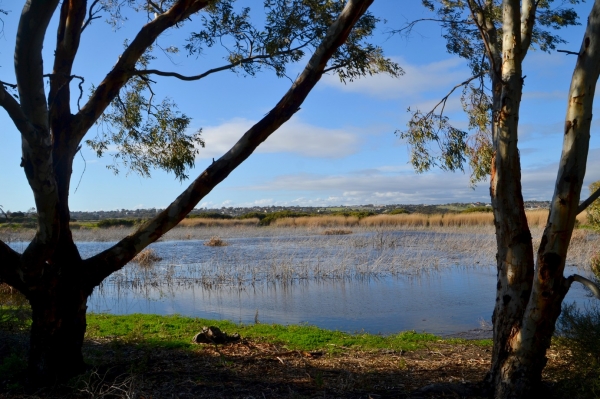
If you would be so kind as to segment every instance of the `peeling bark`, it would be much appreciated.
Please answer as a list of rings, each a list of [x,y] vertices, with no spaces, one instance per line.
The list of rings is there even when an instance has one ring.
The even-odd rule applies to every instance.
[[[587,159],[594,92],[600,69],[600,1],[596,1],[591,12],[571,84],[565,125],[563,149],[548,221],[537,255],[535,270],[530,235],[524,213],[520,182],[520,166],[517,146],[518,112],[521,93],[521,62],[531,39],[532,25],[531,2],[524,1],[522,15],[517,12],[518,1],[506,0],[504,4],[502,84],[498,114],[494,116],[495,138],[495,156],[491,188],[496,227],[498,250],[498,275],[497,300],[494,315],[494,346],[492,364],[487,381],[493,385],[496,398],[517,398],[528,397],[541,381],[541,375],[547,361],[546,356],[564,298],[574,278],[565,279],[563,275],[568,247],[579,208],[579,200]],[[516,31],[520,15],[521,29]],[[520,41],[521,34],[526,36]]]

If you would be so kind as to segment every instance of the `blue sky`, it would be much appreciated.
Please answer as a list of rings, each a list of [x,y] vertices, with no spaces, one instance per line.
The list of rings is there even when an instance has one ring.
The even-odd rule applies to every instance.
[[[331,205],[435,203],[489,201],[488,182],[482,183],[474,190],[469,187],[468,173],[448,173],[437,170],[417,175],[408,163],[409,149],[393,132],[397,129],[404,129],[409,116],[407,107],[429,109],[455,85],[471,76],[464,62],[446,52],[439,27],[431,22],[418,25],[410,38],[390,37],[384,31],[402,26],[404,22],[429,16],[418,0],[375,0],[371,12],[388,23],[382,24],[373,42],[382,46],[387,54],[403,67],[406,74],[398,79],[382,76],[369,77],[344,85],[334,76],[325,76],[309,96],[302,108],[289,122],[276,132],[242,165],[200,202],[199,207],[271,205]],[[255,122],[268,112],[290,86],[290,80],[278,78],[269,70],[253,78],[230,72],[221,72],[196,82],[183,82],[170,78],[156,78],[157,98],[170,97],[192,120],[191,129],[202,128],[206,147],[200,152],[190,176],[195,178],[213,159],[220,156]],[[524,65],[525,83],[520,123],[520,144],[523,168],[523,188],[525,199],[549,200],[552,194],[561,148],[567,93],[575,57],[557,53],[549,53],[529,52]],[[99,159],[86,146],[75,161],[70,200],[72,210],[102,210],[165,207],[189,184],[161,171],[154,171],[150,179],[123,172],[116,176],[105,167],[113,161],[108,157]],[[80,52],[73,73],[86,77],[86,94],[91,84],[98,84],[116,61],[126,39],[131,39],[146,19],[133,16],[116,32],[100,20],[93,23],[84,33]],[[5,113],[0,111],[3,141],[0,147],[0,204],[7,211],[25,210],[35,205],[20,164],[20,136]],[[4,19],[4,37],[0,38],[0,81],[14,82],[12,60],[16,28],[22,2],[4,0],[1,6],[11,11]],[[168,58],[158,51],[155,67],[185,74],[196,74],[223,64],[222,54],[207,51],[202,57],[189,57],[183,52]],[[600,145],[596,121],[593,125],[591,148],[585,185],[600,179]],[[560,32],[570,42],[559,47],[577,51],[585,26],[577,26]],[[459,124],[465,124],[457,93],[448,103],[446,114]],[[56,23],[49,30],[44,50],[46,70],[51,71]],[[158,40],[161,46],[181,44],[188,30],[170,31]],[[577,7],[584,22],[592,4],[583,4]],[[302,62],[289,68],[288,75],[294,78],[303,66]],[[260,11],[262,1],[237,0]],[[92,139],[97,132],[93,127],[87,136]],[[193,31],[197,19],[188,25]]]

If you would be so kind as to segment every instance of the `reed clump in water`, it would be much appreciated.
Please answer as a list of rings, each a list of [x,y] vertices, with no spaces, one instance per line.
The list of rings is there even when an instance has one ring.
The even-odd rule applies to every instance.
[[[321,234],[326,235],[348,235],[353,233],[352,230],[336,229],[328,229],[330,230],[326,230]]]
[[[156,254],[154,250],[150,248],[146,248],[135,256],[131,261],[135,263],[142,267],[149,267],[162,260],[162,258]]]
[[[227,246],[228,244],[218,236],[214,236],[204,243],[205,246],[216,247],[220,247]]]

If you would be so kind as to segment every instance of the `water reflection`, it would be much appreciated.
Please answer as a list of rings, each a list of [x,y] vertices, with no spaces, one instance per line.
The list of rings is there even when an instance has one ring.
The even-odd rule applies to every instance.
[[[495,297],[495,239],[493,234],[456,233],[413,231],[372,231],[346,236],[326,236],[301,233],[277,237],[226,237],[227,247],[209,247],[196,240],[156,242],[151,247],[163,260],[148,268],[131,264],[114,274],[95,290],[89,301],[89,311],[119,314],[140,313],[175,314],[248,323],[254,322],[288,324],[304,323],[351,332],[362,331],[387,334],[405,330],[425,331],[442,335],[450,335],[479,328],[481,321],[490,321]],[[586,247],[572,252],[579,258],[571,259],[566,273],[587,274],[580,267],[589,256]],[[108,242],[85,242],[77,244],[83,257],[87,258],[112,245]],[[577,301],[581,306],[590,300],[581,286],[575,283],[566,297],[567,302]]]

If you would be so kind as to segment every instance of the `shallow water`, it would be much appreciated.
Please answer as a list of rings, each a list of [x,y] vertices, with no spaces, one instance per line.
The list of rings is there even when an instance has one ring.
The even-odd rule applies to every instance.
[[[163,260],[146,269],[132,263],[114,274],[95,290],[89,301],[89,311],[118,314],[141,313],[174,314],[247,323],[258,321],[262,323],[296,324],[302,323],[351,332],[362,331],[387,334],[405,330],[424,331],[441,335],[459,335],[490,322],[495,296],[494,236],[475,234],[435,233],[421,231],[399,232],[378,232],[374,231],[346,236],[328,236],[300,233],[277,237],[228,237],[226,247],[209,247],[197,240],[156,242],[151,247]],[[87,258],[114,244],[109,242],[85,242],[77,244],[83,257]],[[590,301],[580,284],[573,284],[565,302],[576,301],[581,306]],[[571,264],[566,273],[586,274]]]

